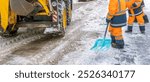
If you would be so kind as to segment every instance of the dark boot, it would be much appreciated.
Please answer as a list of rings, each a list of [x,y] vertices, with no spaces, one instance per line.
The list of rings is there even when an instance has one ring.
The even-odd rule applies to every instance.
[[[116,45],[118,49],[123,49],[124,47],[124,40],[123,39],[121,40],[116,40]]]
[[[115,43],[115,36],[111,35],[111,44]]]
[[[124,32],[128,33],[131,33],[132,31],[133,26],[128,26],[127,30]]]
[[[112,47],[119,49],[123,49],[124,47],[124,41],[122,37],[123,36],[118,36],[120,37],[115,37],[115,43],[112,43]],[[121,38],[122,38],[122,39],[121,40]]]
[[[141,33],[143,33],[144,35],[145,31],[145,26],[139,26]]]
[[[124,41],[122,40],[116,40],[116,43],[112,43],[112,46],[113,48],[122,49],[124,48]]]

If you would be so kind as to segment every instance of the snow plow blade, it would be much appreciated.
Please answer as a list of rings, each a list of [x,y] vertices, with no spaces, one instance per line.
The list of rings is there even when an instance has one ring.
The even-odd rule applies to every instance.
[[[34,8],[33,4],[30,3],[25,0],[10,0],[10,6],[13,11],[18,15],[26,16],[34,10]]]

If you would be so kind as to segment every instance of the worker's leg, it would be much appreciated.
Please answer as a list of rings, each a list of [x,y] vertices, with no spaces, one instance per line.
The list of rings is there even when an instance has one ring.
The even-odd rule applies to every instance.
[[[136,16],[136,18],[138,22],[141,33],[145,33],[145,26],[143,16],[143,14],[142,14],[138,16]]]
[[[135,20],[135,16],[129,16],[128,21],[128,26],[126,32],[132,32],[134,20]]]
[[[110,35],[112,42],[111,40],[111,44],[115,44],[116,43],[115,38],[112,34],[112,28],[109,24],[109,31],[111,35]]]
[[[122,34],[122,28],[120,27],[114,28],[116,27],[109,26],[109,31],[111,35],[112,41],[112,47],[122,49],[120,48],[124,48],[124,42]]]

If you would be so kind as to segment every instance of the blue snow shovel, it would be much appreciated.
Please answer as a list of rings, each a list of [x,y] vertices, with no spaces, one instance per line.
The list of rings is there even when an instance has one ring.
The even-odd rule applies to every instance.
[[[110,24],[107,24],[107,25],[104,36],[103,38],[100,38],[96,40],[94,45],[91,49],[91,50],[95,50],[98,51],[96,50],[101,51],[105,51],[109,49],[111,45],[111,39],[110,38],[106,38],[107,31],[108,29],[108,25]]]

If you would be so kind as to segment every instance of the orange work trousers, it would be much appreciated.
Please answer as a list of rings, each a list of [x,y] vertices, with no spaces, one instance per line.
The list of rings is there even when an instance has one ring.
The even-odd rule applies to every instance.
[[[123,39],[122,32],[122,27],[112,27],[110,24],[109,27],[109,31],[112,37],[113,35],[115,38],[115,40],[122,40]]]
[[[143,18],[144,14],[144,13],[137,16],[129,16],[128,20],[128,24],[129,26],[133,26],[133,25],[135,18],[136,18],[139,25],[142,26],[144,25],[144,19]]]

